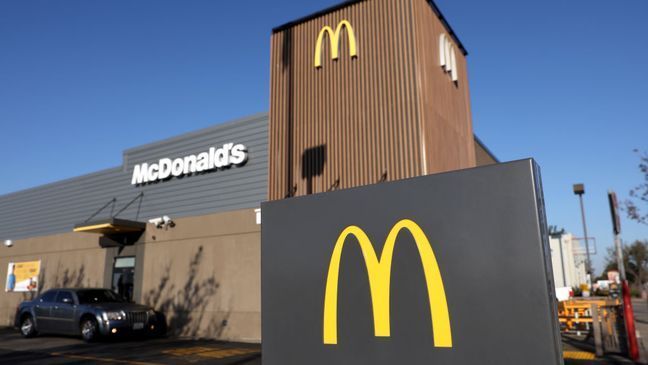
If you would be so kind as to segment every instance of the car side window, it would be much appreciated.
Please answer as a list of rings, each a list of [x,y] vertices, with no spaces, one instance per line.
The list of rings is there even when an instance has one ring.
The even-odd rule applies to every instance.
[[[52,290],[44,293],[40,298],[40,302],[43,302],[50,303],[54,302],[58,291]]]
[[[71,293],[67,291],[59,291],[58,294],[56,302],[59,303],[70,304],[74,304],[74,302],[73,297]]]

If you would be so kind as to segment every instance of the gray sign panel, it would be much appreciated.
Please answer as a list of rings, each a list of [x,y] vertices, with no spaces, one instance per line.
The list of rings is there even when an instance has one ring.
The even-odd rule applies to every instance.
[[[540,181],[537,167],[532,159],[267,203],[263,205],[262,262],[263,365],[370,364],[509,364],[542,365],[562,363],[558,326]]]

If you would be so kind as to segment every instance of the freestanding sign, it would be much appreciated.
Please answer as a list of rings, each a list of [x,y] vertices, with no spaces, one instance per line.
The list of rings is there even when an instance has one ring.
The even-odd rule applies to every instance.
[[[538,169],[532,159],[515,162],[265,203],[262,208],[262,259],[263,365],[339,364],[367,365],[394,364],[562,364],[562,358],[542,195]]]

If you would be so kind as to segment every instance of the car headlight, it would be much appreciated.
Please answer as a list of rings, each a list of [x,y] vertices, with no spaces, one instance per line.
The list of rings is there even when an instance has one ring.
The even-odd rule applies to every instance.
[[[103,315],[103,319],[107,321],[112,320],[116,320],[118,321],[125,320],[126,316],[125,312],[123,311],[115,311],[111,312],[104,312]]]

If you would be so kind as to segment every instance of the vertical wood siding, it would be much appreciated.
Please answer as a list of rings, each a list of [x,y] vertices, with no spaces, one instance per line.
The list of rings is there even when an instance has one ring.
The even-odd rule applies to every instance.
[[[425,138],[425,149],[428,174],[463,168],[476,166],[472,126],[466,57],[440,21],[430,5],[424,0],[412,0],[411,4],[414,17],[413,29],[417,66],[418,83],[420,87],[419,100],[422,128]],[[439,61],[439,37],[445,33],[454,45],[456,54],[459,77],[457,84],[450,77],[441,67]]]
[[[416,23],[431,22],[443,28],[436,16],[420,15],[416,11],[431,11],[424,0],[369,0],[357,2],[275,32],[271,40],[271,85],[269,147],[269,199],[276,199],[411,177],[433,172],[474,166],[474,152],[471,139],[466,141],[463,133],[471,132],[468,94],[462,83],[449,95],[437,95],[448,91],[436,83],[453,81],[431,78],[425,69],[434,67],[428,63],[437,56],[438,41],[423,45],[438,36],[438,32],[425,38],[415,32],[432,31]],[[351,59],[346,29],[341,32],[338,61],[331,60],[328,37],[323,41],[322,68],[314,68],[315,45],[320,30],[327,25],[334,29],[343,20],[348,20],[353,27],[357,41],[357,58]],[[461,57],[461,68],[465,70],[465,60]],[[442,72],[438,66],[432,70]]]
[[[415,98],[412,48],[407,46],[409,35],[401,28],[412,22],[406,0],[392,1],[368,1],[357,3],[276,33],[272,36],[270,128],[270,199],[279,199],[292,194],[299,195],[375,183],[386,177],[387,181],[421,174],[419,132],[416,125],[417,105],[411,101]],[[340,38],[340,53],[337,61],[331,60],[328,38],[323,42],[322,67],[317,70],[314,66],[315,43],[320,30],[327,25],[334,29],[344,19],[351,21],[357,40],[358,58],[350,59],[346,30],[342,31]]]

